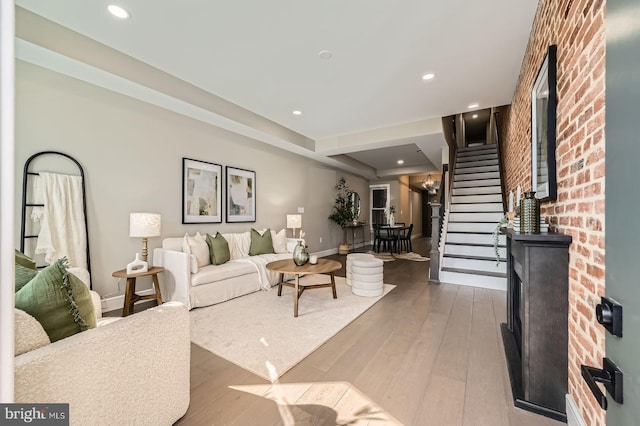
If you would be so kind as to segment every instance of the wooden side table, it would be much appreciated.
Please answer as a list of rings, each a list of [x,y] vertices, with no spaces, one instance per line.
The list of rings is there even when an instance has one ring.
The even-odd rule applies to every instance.
[[[122,317],[125,317],[133,313],[134,303],[141,300],[155,299],[158,305],[162,304],[162,301],[157,274],[164,271],[164,267],[151,267],[148,271],[139,273],[127,274],[126,269],[123,269],[112,273],[112,277],[123,278],[127,278],[123,311]],[[152,276],[154,286],[155,294],[152,294],[141,296],[135,293],[136,277]]]

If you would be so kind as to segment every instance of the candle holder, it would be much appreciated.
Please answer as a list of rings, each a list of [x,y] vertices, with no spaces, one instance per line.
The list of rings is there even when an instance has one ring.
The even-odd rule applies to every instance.
[[[513,228],[514,226],[515,211],[509,211],[511,212],[507,212],[506,215],[508,219],[507,226],[507,228]]]

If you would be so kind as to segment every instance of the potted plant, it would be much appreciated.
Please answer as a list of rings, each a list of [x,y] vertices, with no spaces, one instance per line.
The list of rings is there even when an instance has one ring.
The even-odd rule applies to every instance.
[[[332,212],[328,218],[341,227],[343,231],[343,238],[338,250],[339,254],[347,254],[349,250],[349,246],[346,242],[346,233],[345,227],[353,222],[356,218],[353,204],[351,196],[353,192],[346,183],[344,177],[341,177],[335,187],[336,193],[335,201]]]

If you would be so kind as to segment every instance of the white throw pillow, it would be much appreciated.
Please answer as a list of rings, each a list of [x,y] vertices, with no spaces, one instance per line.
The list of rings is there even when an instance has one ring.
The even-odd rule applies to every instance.
[[[283,227],[277,234],[274,230],[271,230],[272,240],[274,252],[278,254],[287,253],[287,244],[286,231]]]
[[[203,267],[211,264],[209,248],[204,237],[198,232],[195,236],[191,236],[187,233],[185,234],[183,242],[183,252],[193,255],[197,260],[197,267]]]
[[[14,308],[15,328],[15,337],[14,356],[18,355],[37,349],[50,343],[50,339],[40,323],[32,316],[21,310]]]
[[[230,260],[240,259],[249,257],[250,241],[250,232],[245,232],[243,233],[232,233],[222,234],[223,238],[227,241],[229,245],[230,255]]]

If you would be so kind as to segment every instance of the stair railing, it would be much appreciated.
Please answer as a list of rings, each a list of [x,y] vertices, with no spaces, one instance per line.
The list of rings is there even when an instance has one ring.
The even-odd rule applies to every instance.
[[[503,213],[507,211],[507,203],[505,187],[504,168],[503,166],[504,164],[501,147],[501,141],[499,137],[498,127],[497,116],[495,108],[491,108],[491,113],[494,119],[493,120],[494,125],[493,128],[494,138],[496,146],[498,159],[499,172],[502,200],[503,209]]]

